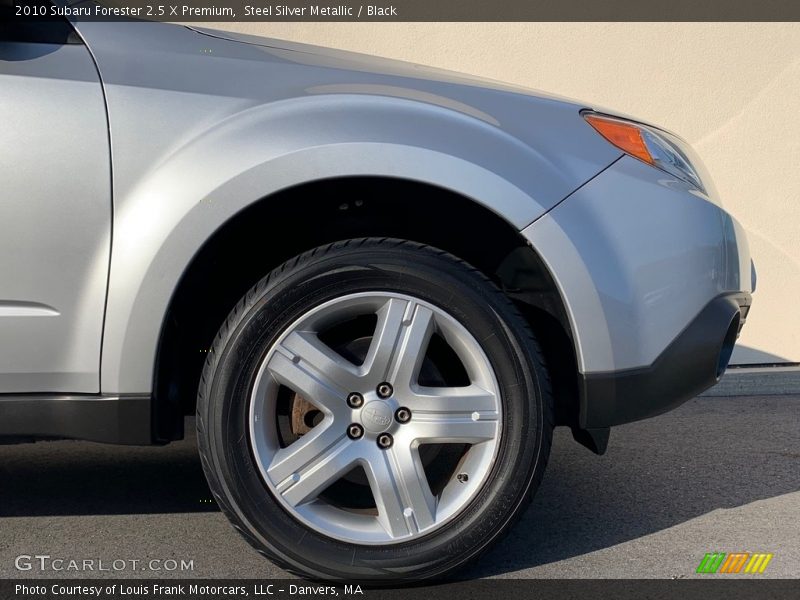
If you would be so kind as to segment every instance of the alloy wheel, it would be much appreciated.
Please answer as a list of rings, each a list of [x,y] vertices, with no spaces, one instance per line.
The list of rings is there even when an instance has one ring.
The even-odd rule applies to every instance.
[[[249,410],[249,439],[261,476],[269,491],[295,519],[327,536],[358,544],[390,544],[412,540],[436,530],[464,510],[478,493],[492,470],[501,435],[501,402],[494,370],[477,340],[453,316],[437,306],[403,294],[386,292],[348,294],[312,309],[291,324],[268,350],[260,365],[251,392]]]

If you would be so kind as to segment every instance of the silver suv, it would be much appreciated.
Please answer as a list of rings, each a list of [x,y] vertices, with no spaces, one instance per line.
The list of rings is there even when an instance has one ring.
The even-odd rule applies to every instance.
[[[165,24],[54,21],[6,26],[0,34],[0,153],[0,435],[2,439],[73,438],[124,444],[164,444],[183,437],[184,416],[195,413],[200,453],[214,498],[254,548],[290,571],[321,579],[410,580],[447,575],[477,556],[511,527],[535,492],[546,466],[554,426],[570,426],[576,440],[598,454],[606,449],[610,427],[667,411],[713,385],[724,371],[750,304],[755,279],[743,228],[722,209],[708,175],[685,142],[664,130],[583,103],[425,67],[296,44]]]

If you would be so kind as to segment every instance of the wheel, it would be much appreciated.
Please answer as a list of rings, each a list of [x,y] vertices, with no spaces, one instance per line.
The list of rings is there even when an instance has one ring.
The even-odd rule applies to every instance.
[[[542,477],[550,449],[553,407],[546,368],[529,328],[505,295],[479,272],[447,253],[408,241],[361,239],[334,243],[294,258],[268,275],[244,296],[219,332],[208,357],[199,387],[197,427],[201,457],[212,492],[226,515],[255,548],[287,570],[312,578],[372,581],[418,580],[452,573],[499,538],[522,512]]]

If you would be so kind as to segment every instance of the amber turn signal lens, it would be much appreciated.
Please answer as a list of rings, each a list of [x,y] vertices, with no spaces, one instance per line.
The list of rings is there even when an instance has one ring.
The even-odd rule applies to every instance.
[[[595,114],[587,114],[583,117],[608,141],[628,154],[652,165],[654,164],[654,160],[650,153],[642,136],[641,129],[633,124]]]

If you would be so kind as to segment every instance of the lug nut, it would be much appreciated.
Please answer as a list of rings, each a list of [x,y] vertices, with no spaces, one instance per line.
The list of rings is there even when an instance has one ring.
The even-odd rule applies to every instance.
[[[396,410],[395,414],[395,418],[399,423],[403,424],[408,423],[411,419],[411,412],[408,408],[402,407]]]
[[[385,382],[378,385],[376,390],[379,397],[386,398],[390,397],[393,393],[393,389],[390,383]]]
[[[358,439],[362,437],[364,433],[362,426],[358,424],[354,423],[349,426],[347,430],[347,435],[352,439]]]
[[[363,397],[360,393],[354,392],[348,395],[347,400],[347,404],[352,408],[359,408],[363,405],[364,401]]]
[[[391,435],[387,433],[383,433],[378,436],[377,441],[378,446],[383,449],[387,449],[393,445],[393,439]]]

